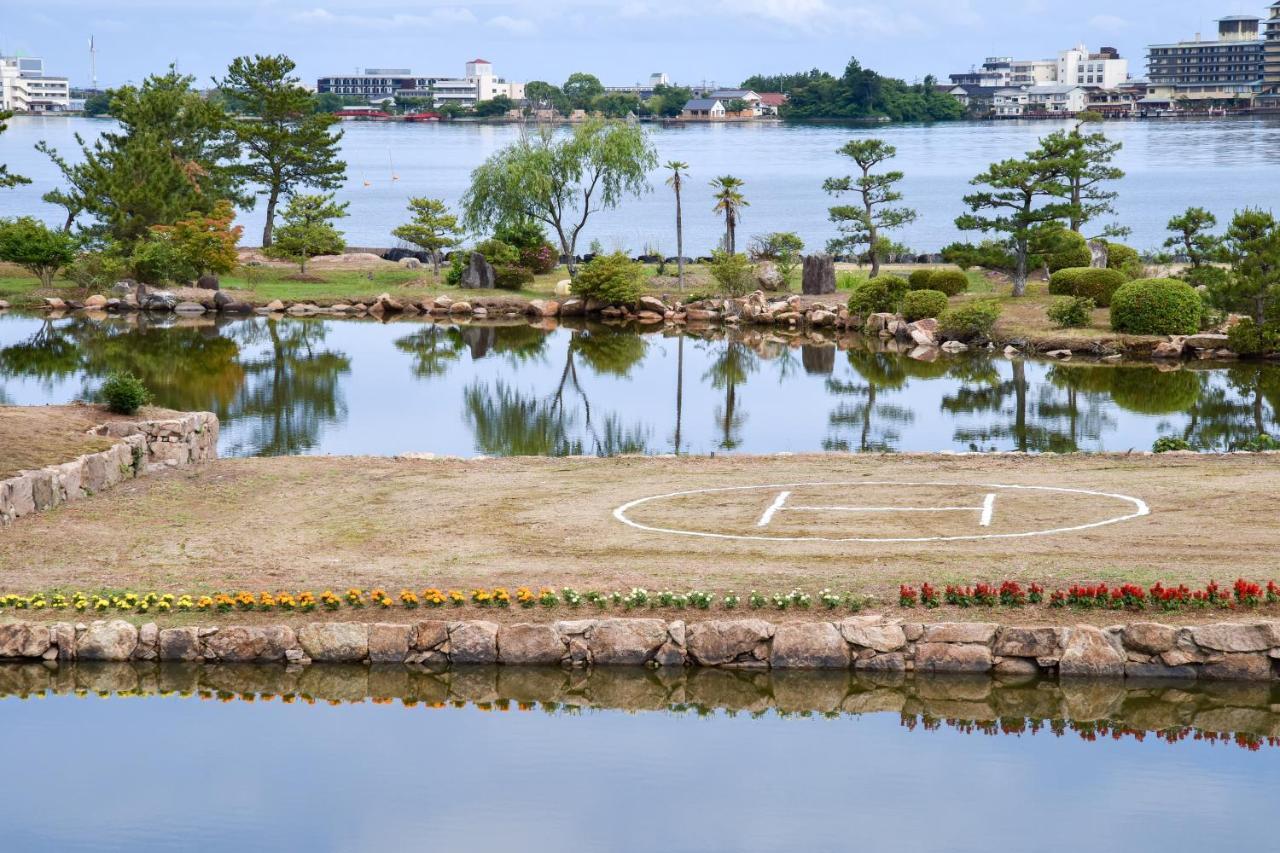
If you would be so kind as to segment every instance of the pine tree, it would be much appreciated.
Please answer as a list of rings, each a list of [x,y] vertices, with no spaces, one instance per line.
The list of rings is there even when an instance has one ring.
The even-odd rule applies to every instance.
[[[434,272],[438,278],[440,271],[442,250],[458,246],[461,232],[457,216],[450,214],[444,200],[418,197],[409,199],[409,206],[412,216],[410,223],[395,228],[392,232],[393,236],[417,246],[430,253]]]
[[[896,148],[878,139],[852,140],[838,151],[854,160],[861,173],[858,177],[831,178],[824,181],[823,190],[834,196],[851,191],[860,196],[861,205],[838,205],[829,210],[829,219],[836,224],[842,236],[829,243],[829,251],[835,254],[846,248],[855,250],[866,243],[871,265],[871,278],[879,275],[882,231],[896,229],[915,221],[917,214],[915,210],[904,207],[891,207],[893,203],[902,199],[902,194],[894,188],[905,176],[901,171],[890,171],[873,175],[872,170],[896,155]]]
[[[7,165],[0,163],[0,188],[9,188],[18,185],[31,183],[30,179],[20,175],[9,173]],[[7,129],[7,119],[12,118],[12,113],[8,112],[0,111],[0,135]]]
[[[341,253],[345,248],[345,242],[341,233],[331,224],[332,220],[346,216],[347,203],[335,203],[332,194],[292,195],[281,215],[284,224],[277,232],[275,241],[265,252],[268,256],[299,261],[300,272],[304,274],[308,259],[315,256]]]

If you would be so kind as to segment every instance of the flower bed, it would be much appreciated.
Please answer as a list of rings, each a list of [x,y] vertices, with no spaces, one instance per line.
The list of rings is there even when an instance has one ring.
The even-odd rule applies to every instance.
[[[1213,580],[1203,588],[1194,590],[1184,585],[1170,587],[1158,582],[1148,588],[1129,583],[1113,586],[1102,583],[1094,585],[1075,585],[1049,593],[1046,604],[1054,609],[1143,611],[1149,608],[1172,612],[1188,609],[1227,609],[1252,608],[1280,604],[1280,585],[1273,581],[1263,584],[1238,578],[1228,591]],[[926,582],[918,588],[903,584],[899,591],[899,605],[903,608],[925,607],[933,610],[945,604],[962,608],[981,607],[1022,607],[1046,602],[1045,588],[1034,583],[1024,587],[1015,581],[1004,581],[998,586],[979,582],[972,586],[946,586],[943,592]]]

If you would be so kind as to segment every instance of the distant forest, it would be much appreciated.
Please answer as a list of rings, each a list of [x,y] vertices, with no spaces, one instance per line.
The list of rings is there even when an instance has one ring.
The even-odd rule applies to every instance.
[[[919,84],[909,84],[901,80],[883,76],[872,70],[863,68],[856,59],[851,59],[840,78],[818,69],[790,74],[753,76],[742,82],[742,87],[759,92],[782,92],[790,97],[780,110],[782,117],[794,119],[858,119],[883,117],[895,121],[935,121],[963,119],[964,107],[955,98],[935,88],[936,80],[931,75]]]

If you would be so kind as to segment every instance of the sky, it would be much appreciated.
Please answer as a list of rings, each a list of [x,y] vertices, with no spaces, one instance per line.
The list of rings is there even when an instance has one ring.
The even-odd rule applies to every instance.
[[[204,81],[223,71],[234,55],[283,52],[295,59],[303,80],[368,67],[407,67],[422,75],[461,75],[464,62],[477,56],[494,62],[498,74],[516,80],[544,79],[560,84],[574,70],[595,73],[605,84],[628,85],[663,70],[676,82],[735,84],[752,74],[821,68],[838,74],[853,55],[865,66],[908,80],[966,70],[991,54],[1040,59],[1081,42],[1091,47],[1114,46],[1130,59],[1133,76],[1145,74],[1144,46],[1214,32],[1216,18],[1241,12],[1265,17],[1264,0],[1228,0],[1228,5],[1198,0],[713,0],[361,0],[41,0],[37,3],[11,3],[0,20],[0,53],[44,57],[47,72],[71,76],[73,85],[89,84],[88,38],[93,34],[98,48],[98,78],[104,86],[136,81],[173,63]]]

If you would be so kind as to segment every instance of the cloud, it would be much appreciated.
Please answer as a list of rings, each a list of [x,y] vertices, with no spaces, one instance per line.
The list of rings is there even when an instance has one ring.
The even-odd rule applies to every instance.
[[[1112,33],[1120,32],[1129,26],[1129,22],[1121,17],[1109,14],[1100,14],[1092,17],[1088,23],[1090,27],[1102,31]]]
[[[473,12],[463,7],[441,7],[424,14],[370,14],[364,15],[345,13],[335,14],[322,6],[294,13],[291,18],[295,23],[337,27],[357,27],[369,29],[429,29],[447,25],[464,25],[477,23],[477,19]]]
[[[487,20],[488,26],[506,31],[516,35],[530,35],[537,31],[536,25],[529,19],[517,18],[507,15],[499,15]]]

